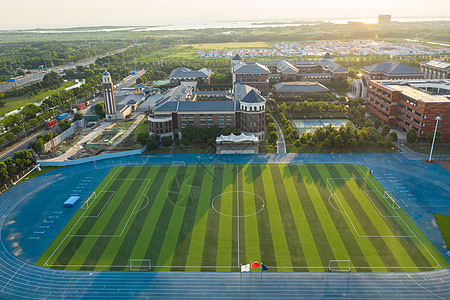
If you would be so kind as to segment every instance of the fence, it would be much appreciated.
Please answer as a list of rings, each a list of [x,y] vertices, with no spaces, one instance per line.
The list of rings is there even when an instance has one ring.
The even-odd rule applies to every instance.
[[[69,137],[73,135],[75,130],[79,128],[84,127],[84,119],[80,120],[78,120],[73,123],[71,127],[59,135],[53,138],[53,142],[51,141],[47,142],[44,146],[44,151],[47,152],[51,151],[53,146],[55,147],[64,141]]]

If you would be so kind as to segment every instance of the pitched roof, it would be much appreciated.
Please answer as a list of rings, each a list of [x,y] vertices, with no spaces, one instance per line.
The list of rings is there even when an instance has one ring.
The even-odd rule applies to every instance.
[[[245,97],[240,100],[240,102],[249,103],[261,103],[265,102],[265,99],[257,92],[253,89],[245,96]]]
[[[236,101],[170,101],[153,110],[156,112],[218,112],[227,111],[234,112],[237,105],[236,106]]]
[[[211,75],[212,71],[208,69],[204,68],[197,71],[193,71],[189,69],[182,67],[180,67],[175,69],[170,73],[170,77],[172,78],[183,77],[207,77]]]
[[[238,74],[269,74],[270,70],[265,66],[259,63],[253,62],[249,62],[251,63],[243,63],[237,64],[233,66],[233,73]]]
[[[137,85],[136,84],[135,88],[144,88],[147,86],[145,84],[141,83]]]
[[[394,61],[388,60],[390,61],[387,61],[372,65],[364,67],[363,70],[368,72],[371,73],[382,73],[386,75],[419,75],[424,74],[419,71],[404,64]]]
[[[295,66],[290,63],[286,61],[283,60],[278,63],[277,62],[277,67],[281,73],[287,74],[291,73],[290,74],[294,73],[295,74],[299,72],[299,71]]]
[[[243,61],[244,60],[242,56],[238,53],[232,58],[232,60],[236,60]]]
[[[281,82],[279,83],[274,85],[274,88],[276,92],[287,92],[308,93],[327,92],[330,90],[321,84],[316,82]]]
[[[103,73],[103,76],[110,76],[110,73],[105,70]]]
[[[334,73],[344,73],[348,72],[347,68],[344,67],[330,60],[322,60],[321,59],[320,64],[325,70],[328,70]]]
[[[321,58],[324,59],[329,59],[327,60],[333,59],[333,56],[328,52]]]

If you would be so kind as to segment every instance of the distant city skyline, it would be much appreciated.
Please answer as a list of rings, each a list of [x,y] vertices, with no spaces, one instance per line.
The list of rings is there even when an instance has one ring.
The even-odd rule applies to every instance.
[[[450,1],[438,0],[395,0],[381,0],[361,3],[357,0],[343,0],[339,1],[327,0],[309,2],[294,0],[286,0],[282,2],[276,2],[265,0],[246,2],[235,0],[223,2],[207,0],[174,0],[165,2],[159,1],[136,0],[129,3],[116,0],[99,0],[93,1],[81,0],[68,4],[55,0],[42,0],[38,1],[24,0],[3,2],[2,7],[3,14],[0,20],[0,28],[37,28],[92,26],[112,25],[119,26],[146,26],[166,24],[195,23],[202,23],[220,21],[276,21],[299,20],[350,19],[376,19],[379,14],[391,14],[394,20],[398,18],[427,18],[448,19],[449,15],[443,15],[444,12],[450,12]]]

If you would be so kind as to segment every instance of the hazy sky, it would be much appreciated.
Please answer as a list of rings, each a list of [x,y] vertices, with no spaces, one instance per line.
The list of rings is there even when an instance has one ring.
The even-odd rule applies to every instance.
[[[168,23],[170,19],[173,24],[188,22],[222,20],[265,20],[359,18],[377,17],[380,13],[388,13],[395,17],[448,17],[450,13],[450,0],[377,0],[373,1],[353,0],[285,0],[281,1],[273,0],[221,0],[133,0],[129,1],[117,0],[80,0],[76,1],[58,0],[0,0],[2,11],[0,19],[0,28],[36,27],[39,22],[40,27],[63,26],[120,25],[134,25],[147,25]]]

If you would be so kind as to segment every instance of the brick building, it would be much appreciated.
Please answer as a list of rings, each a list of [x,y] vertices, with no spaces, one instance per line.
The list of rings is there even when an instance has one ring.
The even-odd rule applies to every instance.
[[[391,80],[385,81],[371,80],[369,86],[367,107],[369,112],[381,120],[386,124],[393,127],[397,127],[403,131],[413,128],[417,133],[419,138],[423,139],[434,129],[436,116],[444,117],[438,128],[442,133],[443,141],[450,141],[450,81],[422,80]],[[447,91],[446,95],[439,95],[433,94],[427,91],[429,85],[434,88],[438,83],[441,87],[442,91]]]
[[[255,88],[259,90],[263,95],[267,95],[269,92],[269,78],[270,70],[265,66],[259,63],[255,62],[248,62],[246,63],[241,62],[235,63],[232,67],[232,83],[238,82]]]
[[[172,99],[167,101],[154,109],[152,113],[148,118],[150,134],[157,134],[161,136],[168,136],[181,138],[181,131],[188,125],[192,125],[197,127],[206,126],[217,126],[222,129],[228,126],[236,127],[242,133],[255,136],[260,140],[264,140],[265,120],[265,100],[255,89],[251,89],[242,99],[227,101],[207,101],[183,101]]]

